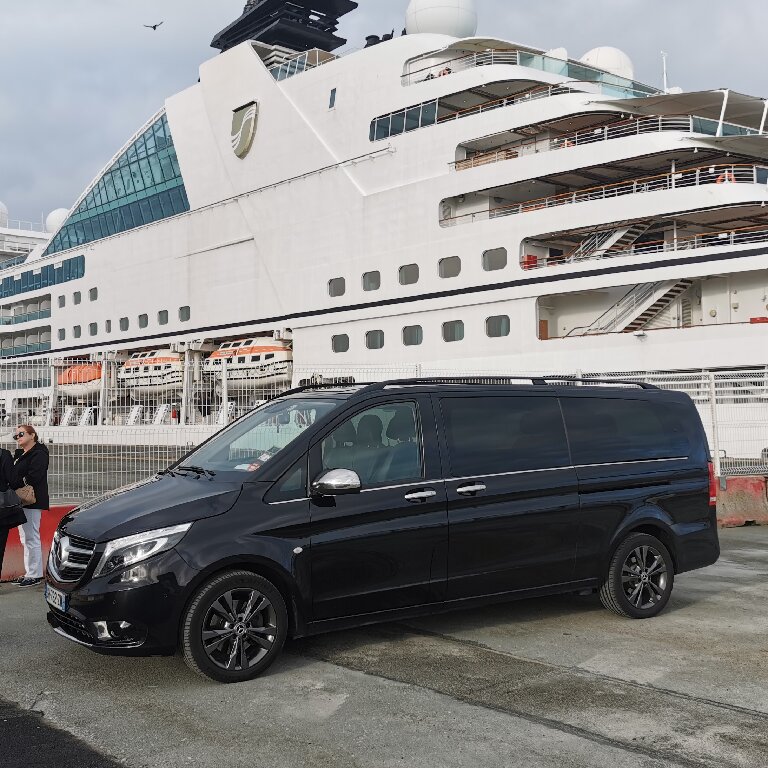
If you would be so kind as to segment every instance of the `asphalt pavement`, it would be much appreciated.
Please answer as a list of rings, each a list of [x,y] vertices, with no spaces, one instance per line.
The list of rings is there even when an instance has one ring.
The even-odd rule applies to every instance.
[[[678,576],[670,604],[662,615],[650,621],[623,620],[603,610],[596,598],[552,597],[320,636],[290,643],[280,661],[263,677],[246,685],[220,686],[191,674],[180,658],[126,659],[99,656],[54,635],[45,623],[42,590],[0,585],[0,766],[7,768],[96,766],[266,768],[313,766],[348,768],[432,767],[651,768],[682,766],[689,768],[765,768],[768,756],[768,528],[752,527],[722,531],[723,558],[711,568]]]

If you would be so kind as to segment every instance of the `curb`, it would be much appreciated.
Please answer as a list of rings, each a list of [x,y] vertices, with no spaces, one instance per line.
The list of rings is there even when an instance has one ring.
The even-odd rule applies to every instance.
[[[20,542],[18,528],[14,528],[9,533],[0,580],[4,581],[13,579],[24,575],[23,548]],[[40,531],[43,554],[43,563],[46,563],[53,535],[61,519],[77,505],[66,505],[54,506],[43,512]]]

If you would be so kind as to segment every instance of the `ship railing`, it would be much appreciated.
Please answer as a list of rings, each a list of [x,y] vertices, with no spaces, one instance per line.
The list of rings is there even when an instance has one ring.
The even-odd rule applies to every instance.
[[[273,66],[268,69],[276,81],[282,81],[309,70],[314,69],[322,65],[340,58],[334,54],[318,49],[312,49]]]
[[[45,227],[43,223],[39,222],[31,222],[20,220],[9,220],[4,223],[0,219],[0,228],[35,233],[45,233]]]
[[[549,267],[595,260],[684,251],[703,248],[717,248],[768,242],[768,226],[758,226],[681,236],[665,240],[648,241],[625,246],[612,247],[606,250],[598,247],[591,250],[580,251],[555,257],[544,257],[537,259],[521,256],[521,265],[526,270]]]
[[[448,226],[532,212],[577,203],[608,200],[624,196],[710,185],[751,184],[768,186],[768,165],[712,165],[683,169],[679,171],[577,190],[570,192],[508,204],[484,210],[441,219],[441,226]]]
[[[477,67],[493,65],[515,65],[537,70],[569,80],[592,82],[604,86],[607,92],[616,97],[642,97],[658,94],[659,91],[636,81],[627,79],[581,63],[564,60],[528,51],[509,49],[490,49],[483,51],[466,53],[456,57],[434,61],[440,57],[439,51],[410,62],[409,69],[400,79],[403,86],[413,85]],[[434,62],[424,66],[419,66],[428,60]]]
[[[454,170],[459,171],[516,158],[527,155],[573,148],[599,142],[639,135],[670,131],[689,133],[701,133],[707,135],[715,135],[717,131],[717,122],[691,116],[674,117],[668,116],[655,116],[636,119],[632,119],[552,137],[535,137],[508,144],[503,149],[478,154],[449,164]],[[731,124],[729,128],[734,132],[743,127]],[[746,135],[751,129],[742,128]]]
[[[0,325],[13,325],[49,318],[51,317],[51,309],[42,310],[1,317],[0,318]]]

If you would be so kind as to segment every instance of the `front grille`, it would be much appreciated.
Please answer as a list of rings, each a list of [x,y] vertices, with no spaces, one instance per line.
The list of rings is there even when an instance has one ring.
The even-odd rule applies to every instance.
[[[67,634],[75,638],[84,642],[90,643],[94,643],[94,637],[88,631],[84,623],[68,614],[63,613],[52,607],[48,607],[54,616],[61,629]]]
[[[65,530],[61,530],[54,542],[51,552],[51,562],[54,577],[58,580],[66,582],[75,582],[82,578],[89,564],[95,549],[95,542],[81,537],[68,535]]]

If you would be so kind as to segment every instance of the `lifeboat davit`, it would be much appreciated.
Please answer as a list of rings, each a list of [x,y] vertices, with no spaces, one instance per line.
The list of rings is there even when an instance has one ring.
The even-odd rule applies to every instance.
[[[129,390],[131,397],[135,400],[159,399],[181,394],[183,387],[183,365],[180,353],[174,352],[168,349],[160,349],[151,351],[134,353],[120,368],[117,375],[119,384]]]
[[[277,341],[270,338],[262,338],[258,337],[224,343],[204,361],[204,371],[214,377],[216,388],[220,390],[222,383],[222,369],[226,363],[227,390],[234,394],[290,384],[292,375],[292,350],[289,342]]]
[[[91,397],[98,393],[101,385],[102,367],[101,363],[84,363],[71,366],[59,373],[57,380],[59,393],[70,399],[81,399]]]

